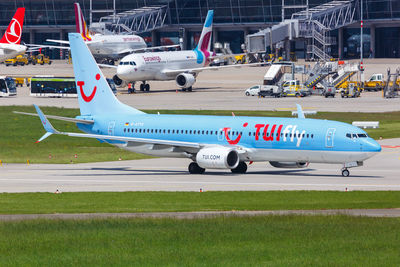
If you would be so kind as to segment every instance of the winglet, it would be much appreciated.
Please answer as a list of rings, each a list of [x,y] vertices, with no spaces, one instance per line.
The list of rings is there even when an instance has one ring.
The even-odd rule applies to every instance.
[[[297,112],[299,120],[300,119],[304,119],[305,117],[304,113],[301,106],[302,105],[296,104],[297,108]]]
[[[50,135],[59,133],[51,124],[38,106],[34,104],[34,106],[41,120],[43,126],[46,131],[46,133],[35,143],[38,143],[50,136]]]

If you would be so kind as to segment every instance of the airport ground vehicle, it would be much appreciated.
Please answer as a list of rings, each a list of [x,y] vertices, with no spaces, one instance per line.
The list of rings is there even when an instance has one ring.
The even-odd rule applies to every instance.
[[[360,95],[361,90],[359,86],[355,83],[349,83],[349,86],[347,88],[341,89],[341,97],[344,98],[344,97],[349,98],[349,97],[354,98],[359,97]]]
[[[367,91],[378,91],[382,90],[385,86],[386,82],[384,80],[384,75],[382,74],[373,74],[370,78],[370,79],[364,82],[364,89]]]
[[[305,87],[301,85],[299,80],[289,80],[291,81],[287,81],[282,84],[282,96],[286,97],[287,96],[303,97],[311,95],[311,92]]]
[[[22,65],[20,66],[28,65],[30,63],[28,57],[25,55],[19,55],[14,58],[8,59],[5,61],[5,65],[7,66],[14,65],[12,66]]]
[[[282,90],[278,87],[280,86],[272,85],[256,85],[249,88],[245,91],[245,95],[248,96],[254,96],[265,97],[267,96],[280,97],[281,95]]]
[[[255,96],[259,94],[261,87],[261,85],[256,85],[251,87],[247,89],[246,88],[245,95],[248,96]]]
[[[42,65],[47,64],[51,65],[52,62],[47,55],[46,57],[44,54],[40,54],[36,56],[36,63]]]
[[[0,77],[0,97],[9,96],[13,96],[17,94],[15,80],[9,77],[1,76]]]
[[[73,77],[31,77],[31,91],[29,95],[39,97],[77,97],[77,92],[75,80]],[[113,91],[115,95],[117,91],[115,85],[112,79],[106,79],[112,91]]]

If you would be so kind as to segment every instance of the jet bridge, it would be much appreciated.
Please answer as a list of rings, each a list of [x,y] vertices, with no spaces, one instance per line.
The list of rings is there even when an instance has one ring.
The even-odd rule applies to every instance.
[[[299,12],[293,13],[290,20],[285,20],[278,24],[254,34],[246,36],[246,46],[249,53],[261,53],[266,52],[267,47],[272,47],[279,42],[287,40],[300,39],[307,40],[307,52],[311,58],[316,59],[326,60],[330,57],[327,51],[329,46],[335,44],[335,39],[329,37],[329,32],[354,23],[358,7],[358,0],[350,0],[346,1],[333,1],[305,10]]]
[[[122,12],[114,15],[110,15],[100,18],[100,21],[97,23],[92,23],[91,28],[95,30],[101,29],[103,31],[107,31],[115,33],[123,33],[136,34],[150,31],[155,30],[161,28],[165,26],[167,16],[169,12],[169,8],[167,4],[162,6],[146,6],[139,8]]]

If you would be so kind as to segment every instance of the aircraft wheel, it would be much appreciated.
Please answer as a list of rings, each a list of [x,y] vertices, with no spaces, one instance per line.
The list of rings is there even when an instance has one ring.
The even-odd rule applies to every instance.
[[[205,171],[205,169],[200,167],[196,162],[193,162],[189,164],[188,169],[189,173],[192,174],[203,174]]]
[[[182,91],[186,91],[186,88],[182,88]]]
[[[140,84],[140,91],[144,91],[144,84]]]
[[[144,87],[145,91],[149,91],[150,89],[150,85],[149,84],[145,84]]]
[[[192,91],[192,87],[191,85],[188,89],[187,87],[187,91],[191,92]]]
[[[350,174],[349,170],[347,169],[342,169],[342,176],[344,177],[348,177]]]
[[[247,164],[244,162],[239,162],[238,166],[236,168],[232,169],[231,170],[232,173],[238,173],[242,174],[246,173],[247,169]]]

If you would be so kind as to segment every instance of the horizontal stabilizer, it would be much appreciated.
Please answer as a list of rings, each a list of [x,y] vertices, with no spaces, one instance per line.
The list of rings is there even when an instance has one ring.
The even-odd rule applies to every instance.
[[[47,118],[59,120],[71,122],[75,123],[88,124],[92,124],[95,122],[92,120],[87,120],[72,118],[68,117],[64,117],[52,115],[46,115]],[[29,113],[23,112],[13,111],[13,113],[26,115],[35,116],[39,116],[38,114],[34,113]]]

